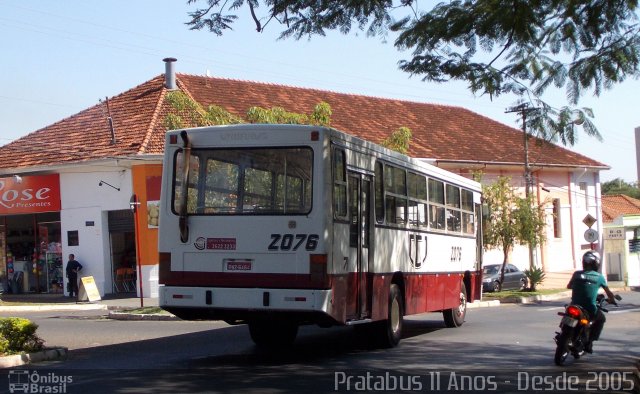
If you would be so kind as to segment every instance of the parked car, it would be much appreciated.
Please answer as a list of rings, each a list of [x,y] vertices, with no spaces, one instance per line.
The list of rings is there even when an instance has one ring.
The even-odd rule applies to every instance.
[[[500,283],[500,271],[503,264],[496,264],[494,265],[488,265],[483,268],[483,291],[493,292],[498,291],[512,289],[524,290],[527,286],[528,281],[524,273],[515,266],[511,264],[507,264],[505,267],[504,282]]]

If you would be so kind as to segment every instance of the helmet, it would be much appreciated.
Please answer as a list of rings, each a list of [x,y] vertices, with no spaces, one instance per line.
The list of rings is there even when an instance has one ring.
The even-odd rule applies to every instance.
[[[583,269],[588,270],[599,271],[600,265],[600,259],[597,253],[593,251],[588,251],[583,255],[582,260]]]

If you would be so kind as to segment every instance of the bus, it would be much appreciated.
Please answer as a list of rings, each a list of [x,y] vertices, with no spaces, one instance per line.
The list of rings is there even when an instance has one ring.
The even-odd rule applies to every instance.
[[[401,340],[404,316],[429,312],[441,312],[447,327],[459,327],[465,320],[467,301],[481,298],[481,185],[474,181],[337,130],[318,126],[248,124],[175,130],[166,133],[159,219],[159,306],[186,320],[222,320],[230,324],[248,324],[251,339],[259,346],[279,346],[293,343],[300,325],[315,324],[320,326],[355,325],[366,331],[372,341],[384,347],[395,347]]]

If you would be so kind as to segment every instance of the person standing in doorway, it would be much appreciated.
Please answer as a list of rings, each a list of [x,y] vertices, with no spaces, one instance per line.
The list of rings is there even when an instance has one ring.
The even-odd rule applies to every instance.
[[[82,269],[82,265],[76,260],[74,254],[70,254],[66,268],[66,272],[69,285],[69,297],[78,297],[78,272]]]

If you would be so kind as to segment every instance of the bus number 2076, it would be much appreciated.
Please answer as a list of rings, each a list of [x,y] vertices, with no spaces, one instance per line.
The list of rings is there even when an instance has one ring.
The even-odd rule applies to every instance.
[[[319,237],[317,234],[271,234],[271,241],[268,247],[268,250],[277,251],[296,251],[304,244],[305,250],[312,251],[317,248]]]

